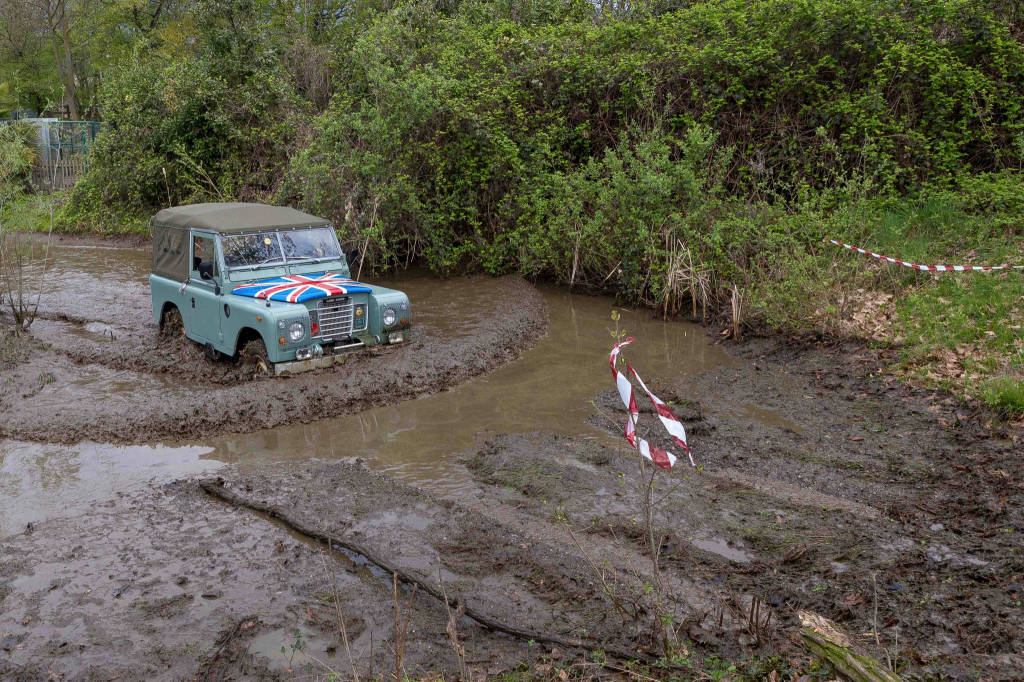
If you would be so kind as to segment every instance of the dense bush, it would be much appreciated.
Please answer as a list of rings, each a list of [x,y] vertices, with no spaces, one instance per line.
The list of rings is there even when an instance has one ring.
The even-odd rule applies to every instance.
[[[840,331],[864,292],[896,294],[910,353],[986,348],[1017,376],[1024,374],[1019,328],[1020,277],[999,275],[930,282],[914,271],[877,267],[819,244],[826,235],[915,258],[1017,259],[1020,251],[1024,189],[1024,34],[1016,2],[965,0],[714,0],[633,4],[556,0],[317,1],[296,6],[261,0],[199,0],[194,43],[177,52],[143,38],[128,61],[106,77],[100,98],[107,129],[86,178],[76,186],[63,216],[66,226],[96,230],[146,216],[166,203],[256,198],[292,204],[333,219],[346,240],[368,251],[372,265],[424,264],[435,271],[521,272],[674,310],[736,300],[746,319],[792,330]]]
[[[313,34],[247,0],[203,0],[198,44],[187,55],[166,63],[141,43],[130,61],[108,78],[101,97],[107,129],[88,175],[75,189],[64,219],[82,225],[148,213],[169,202],[260,198],[292,203],[333,218],[351,241],[367,248],[378,265],[418,261],[436,270],[514,271],[617,292],[627,298],[674,308],[687,298],[716,299],[741,285],[755,311],[781,321],[802,293],[792,274],[816,268],[813,247],[827,225],[842,232],[897,196],[929,189],[978,196],[976,174],[1018,167],[1024,162],[1024,48],[1002,11],[977,2],[936,0],[710,0],[678,7],[595,14],[592,3],[497,0],[442,3],[407,2],[385,9],[369,1],[355,5]],[[1001,193],[990,202],[1020,201]]]
[[[84,178],[76,185],[62,218],[67,228],[117,229],[120,222],[144,216],[163,206],[207,200],[257,199],[275,189],[295,142],[297,126],[310,107],[297,95],[275,52],[264,41],[263,25],[243,25],[224,17],[226,13],[242,14],[246,4],[213,1],[202,4],[203,49],[169,62],[154,54],[150,45],[140,42],[130,59],[107,77],[100,98],[105,125]]]
[[[527,20],[505,19],[489,3],[466,3],[447,13],[419,3],[403,5],[381,17],[338,58],[345,84],[313,126],[309,145],[292,159],[290,175],[278,197],[330,216],[392,260],[418,259],[440,271],[462,268],[528,272],[580,283],[611,286],[633,300],[660,301],[677,289],[679,271],[705,271],[717,285],[742,280],[752,266],[768,271],[780,265],[768,246],[800,247],[810,235],[801,222],[781,215],[813,206],[817,216],[852,182],[862,195],[891,196],[924,184],[951,187],[971,173],[1020,165],[1023,141],[1024,50],[1006,21],[976,2],[840,0],[717,0],[663,13],[594,18],[573,5]]]
[[[30,125],[18,122],[0,126],[0,201],[10,200],[28,188],[33,164],[36,156],[35,146],[36,130]]]

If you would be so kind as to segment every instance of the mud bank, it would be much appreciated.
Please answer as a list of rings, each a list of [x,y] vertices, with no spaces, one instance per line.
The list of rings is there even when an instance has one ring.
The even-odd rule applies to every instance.
[[[487,675],[524,666],[543,678],[564,667],[581,676],[597,675],[593,650],[628,649],[641,659],[660,655],[663,618],[670,620],[679,642],[677,669],[651,668],[648,673],[693,676],[722,670],[718,660],[749,661],[763,677],[773,669],[794,675],[809,665],[797,638],[796,610],[804,608],[832,619],[852,635],[857,645],[912,679],[1015,680],[1024,677],[1020,542],[1022,497],[1019,429],[991,429],[950,401],[873,380],[848,368],[843,349],[801,349],[768,343],[744,348],[748,362],[707,370],[674,382],[651,381],[685,420],[701,471],[681,467],[658,475],[655,523],[662,546],[663,602],[650,601],[651,569],[645,556],[636,459],[619,436],[614,394],[600,392],[590,435],[500,434],[463,454],[466,486],[410,489],[356,462],[312,462],[226,469],[206,482],[232,494],[236,505],[202,494],[195,480],[115,500],[92,517],[48,522],[1,544],[0,609],[8,658],[0,672],[29,679],[46,664],[74,679],[86,679],[104,654],[129,678],[222,675],[276,678],[325,674],[323,663],[348,675],[347,636],[359,675],[392,667],[396,641],[391,578],[359,556],[324,549],[253,508],[266,509],[320,535],[354,541],[420,581],[440,585],[473,609],[512,626],[584,640],[584,649],[525,642],[455,614],[459,648],[452,648],[444,603],[418,589],[402,657],[410,674]],[[305,658],[293,652],[298,630]],[[400,612],[411,590],[399,588]],[[347,634],[338,626],[339,603]]]
[[[582,541],[609,568],[607,592],[579,549],[567,542],[566,530],[504,518],[505,506],[490,514],[486,506],[439,498],[399,484],[356,463],[332,462],[285,473],[275,468],[232,473],[204,482],[238,498],[239,504],[226,504],[202,491],[197,482],[185,482],[116,499],[99,507],[89,518],[50,521],[0,543],[0,614],[4,623],[0,672],[4,679],[33,679],[51,674],[63,679],[238,679],[289,679],[356,669],[360,676],[394,670],[398,658],[406,675],[487,676],[556,658],[571,661],[578,651],[544,642],[580,640],[583,652],[630,651],[630,658],[654,658],[652,625],[646,617],[624,622],[616,613],[612,597],[644,615],[643,584],[634,573],[643,565],[627,546],[616,548],[600,537]],[[368,547],[420,583],[443,591],[441,600],[402,581],[396,595],[393,576],[333,542],[331,549],[248,507],[267,508],[297,524]],[[509,636],[475,620],[499,621],[527,635]],[[731,615],[726,612],[722,631],[737,629]]]
[[[414,340],[405,346],[353,353],[341,366],[302,375],[254,380],[234,360],[206,360],[199,346],[186,340],[161,338],[153,321],[145,275],[148,256],[144,250],[54,247],[54,273],[65,285],[42,296],[40,314],[20,352],[4,353],[17,360],[0,365],[0,380],[7,388],[0,398],[0,436],[65,444],[88,440],[122,443],[190,438],[218,433],[245,433],[286,423],[307,422],[440,391],[514,358],[544,333],[547,313],[537,290],[517,278],[467,278],[445,281],[423,279],[421,288],[414,292]]]
[[[52,521],[0,543],[0,611],[4,625],[0,674],[5,679],[33,679],[51,674],[63,679],[231,679],[286,679],[355,668],[363,675],[394,670],[398,663],[406,676],[494,674],[549,656],[553,649],[479,625],[478,614],[557,639],[581,638],[598,650],[640,646],[632,639],[643,636],[609,617],[599,584],[576,551],[470,507],[403,486],[356,463],[333,462],[283,474],[273,468],[206,481],[241,498],[241,505],[224,504],[191,481],[116,499],[84,519]],[[357,555],[313,541],[246,507],[247,503],[268,507],[333,537],[356,539],[422,582],[450,596],[450,604],[402,582],[395,593],[394,578]]]
[[[958,679],[1024,679],[1024,567],[1019,534],[1024,523],[1024,430],[1018,425],[992,425],[987,414],[967,412],[960,402],[937,393],[913,390],[877,376],[875,363],[859,344],[797,347],[781,340],[762,340],[737,349],[748,362],[707,372],[694,381],[663,386],[664,397],[675,399],[690,428],[703,474],[680,486],[659,511],[668,537],[667,560],[687,575],[701,576],[735,594],[755,594],[774,607],[781,630],[795,630],[795,609],[808,609],[837,621],[881,661],[893,661],[900,673],[911,677],[932,675]],[[581,507],[580,523],[589,517],[586,496],[575,496],[571,506]],[[617,396],[606,391],[596,401],[599,406],[616,407]],[[622,428],[596,415],[594,422],[611,432]],[[668,447],[659,430],[653,439]]]

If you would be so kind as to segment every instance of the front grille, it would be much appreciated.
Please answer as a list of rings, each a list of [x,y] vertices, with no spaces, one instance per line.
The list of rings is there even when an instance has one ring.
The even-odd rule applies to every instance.
[[[353,304],[350,298],[346,296],[336,296],[319,300],[317,307],[317,317],[320,328],[319,335],[325,341],[348,337],[352,334],[353,318]]]

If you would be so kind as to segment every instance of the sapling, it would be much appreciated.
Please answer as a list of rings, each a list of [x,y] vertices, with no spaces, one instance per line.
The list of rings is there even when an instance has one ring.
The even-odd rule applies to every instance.
[[[49,252],[54,225],[54,198],[52,193],[48,196],[49,224],[46,240],[42,247],[41,265],[37,256],[35,240],[29,236],[26,247],[20,234],[5,231],[3,212],[8,201],[14,197],[9,187],[12,183],[0,181],[0,303],[10,311],[14,321],[13,332],[18,334],[29,329],[37,315],[42,292],[46,279]],[[34,269],[37,264],[41,266],[35,274],[37,279],[35,296],[33,300],[30,270]],[[0,167],[0,179],[7,175]],[[56,167],[53,179],[55,183]]]
[[[658,474],[658,467],[635,452],[630,453],[637,459],[639,487],[637,491],[641,506],[645,555],[650,560],[651,574],[646,577],[640,576],[643,589],[654,615],[655,625],[663,652],[666,657],[672,656],[678,647],[677,631],[673,626],[673,617],[665,603],[665,588],[660,569],[660,559],[664,538],[657,536],[654,517],[654,503],[655,481]],[[618,310],[613,310],[610,316],[616,327],[609,331],[615,344],[622,343],[626,337],[626,330],[620,327],[621,316]],[[637,437],[642,437],[638,424],[633,414],[626,410]],[[624,375],[629,377],[621,351],[615,361],[622,365]],[[591,404],[613,423],[617,420],[602,410],[592,401]]]

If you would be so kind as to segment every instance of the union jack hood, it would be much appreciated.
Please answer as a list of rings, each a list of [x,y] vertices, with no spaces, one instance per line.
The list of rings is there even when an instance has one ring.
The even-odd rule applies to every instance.
[[[284,302],[296,303],[339,295],[354,293],[369,293],[373,290],[368,286],[337,274],[326,273],[303,275],[288,275],[265,279],[240,285],[233,289],[232,293],[238,295]]]

